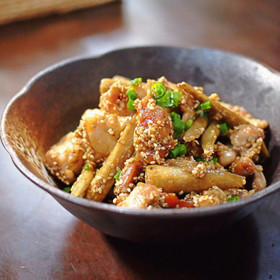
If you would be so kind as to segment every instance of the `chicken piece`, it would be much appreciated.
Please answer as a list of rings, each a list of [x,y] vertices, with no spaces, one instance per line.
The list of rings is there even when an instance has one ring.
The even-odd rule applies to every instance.
[[[97,109],[92,109],[86,110],[81,119],[81,121],[78,129],[79,129],[85,144],[90,146],[93,150],[93,157],[91,161],[98,163],[104,160],[110,153],[114,147],[118,139],[120,134],[124,129],[129,122],[130,117],[125,117],[119,116],[115,114],[109,114],[104,111]]]
[[[256,192],[261,190],[265,188],[267,184],[266,181],[266,179],[263,173],[263,169],[261,165],[256,165],[255,167],[255,171],[252,186],[253,188]]]
[[[242,124],[232,129],[234,130],[230,132],[229,137],[235,151],[242,155],[246,153],[253,145],[256,141],[260,138],[264,139],[264,134],[262,130],[252,125],[248,124]]]
[[[128,116],[132,114],[133,112],[127,108],[128,96],[126,93],[129,88],[129,86],[124,85],[119,81],[115,81],[109,88],[109,89],[100,96],[100,101],[99,106],[100,108],[108,113],[114,113],[118,115],[124,116]]]
[[[112,85],[117,81],[118,81],[124,86],[130,87],[130,79],[129,79],[125,77],[116,75],[112,78],[105,78],[100,81],[100,87],[99,85],[100,93],[101,95],[109,90]]]
[[[147,95],[147,92],[150,87],[150,83],[143,83],[143,82],[138,85],[132,86],[127,80],[115,78],[116,79],[103,79],[100,85],[100,90],[101,94],[100,101],[99,105],[101,109],[109,113],[114,113],[121,116],[130,116],[134,112],[127,108],[127,103],[129,99],[127,93],[128,89],[132,89],[137,93],[137,98],[142,99]]]
[[[138,97],[141,101],[145,96],[147,96],[148,93],[150,89],[154,82],[154,80],[147,80],[147,82],[146,83],[142,82],[141,84],[134,86],[132,86],[132,88],[137,94],[137,99]]]
[[[233,163],[235,160],[237,156],[236,152],[235,152],[231,146],[228,146],[223,144],[219,142],[218,142],[215,147],[216,153],[217,151],[218,159],[219,163],[224,167],[229,165]]]
[[[227,202],[227,197],[225,191],[216,186],[214,186],[206,190],[199,194],[194,192],[192,192],[186,195],[185,200],[190,203],[195,207],[204,207],[222,204]]]
[[[126,199],[116,205],[120,207],[139,208],[159,208],[160,190],[156,187],[155,186],[143,183],[138,183],[137,185]]]
[[[231,172],[232,172],[239,175],[246,176],[253,175],[255,172],[255,165],[253,161],[249,158],[247,157],[238,157],[233,163],[230,167]]]
[[[165,158],[169,153],[177,144],[177,140],[173,140],[173,133],[174,133],[172,121],[170,115],[168,111],[157,105],[155,100],[151,96],[147,96],[137,105],[137,124],[134,135],[134,142],[136,157],[143,161],[144,164],[155,163],[163,163]]]
[[[234,189],[229,189],[224,191],[227,197],[227,199],[231,199],[230,198],[238,196],[239,198],[243,198],[247,197],[255,192],[253,190],[249,191],[245,189],[241,189],[233,188]]]
[[[105,78],[101,80],[100,83],[99,87],[99,91],[101,95],[107,92],[110,88],[115,82],[116,80],[112,78]]]
[[[84,162],[83,157],[84,151],[82,147],[82,143],[81,139],[77,138],[73,132],[69,132],[68,134],[61,138],[59,142],[51,147],[45,154],[45,164],[52,174],[54,175],[64,183],[69,185],[76,180],[76,176],[80,173]]]
[[[239,175],[248,176],[253,175],[252,189],[256,191],[256,192],[261,190],[265,188],[266,186],[266,181],[265,177],[263,173],[263,169],[261,165],[255,165],[255,164],[252,159],[251,159],[247,157],[238,157],[235,161],[231,166],[230,168],[232,172]]]

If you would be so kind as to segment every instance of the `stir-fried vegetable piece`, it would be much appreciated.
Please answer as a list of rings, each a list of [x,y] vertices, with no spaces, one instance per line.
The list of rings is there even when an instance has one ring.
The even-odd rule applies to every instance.
[[[169,156],[171,157],[169,158],[174,158],[179,156],[184,155],[187,153],[187,148],[185,144],[179,144],[173,148],[170,152]]]
[[[118,180],[121,174],[122,170],[120,170],[115,174],[114,179],[117,180]]]
[[[228,202],[233,202],[238,200],[241,198],[239,196],[235,196],[230,198],[229,197]]]
[[[117,143],[111,152],[108,157],[104,162],[101,168],[96,172],[96,176],[93,179],[86,194],[86,198],[97,201],[103,201],[106,196],[112,187],[115,181],[113,177],[116,173],[117,169],[122,169],[125,161],[131,156],[134,151],[133,142],[133,136],[136,125],[135,116],[131,121],[125,129],[117,142]]]
[[[201,143],[202,149],[203,149],[206,156],[209,156],[213,154],[214,152],[214,145],[220,133],[220,131],[219,126],[217,121],[211,121],[211,122],[202,135],[201,139]]]
[[[140,77],[138,78],[136,78],[130,81],[130,84],[134,86],[139,86],[142,82],[142,78]]]
[[[71,194],[75,196],[84,196],[84,194],[89,186],[95,174],[95,170],[94,166],[90,163],[86,163],[88,164],[85,164],[80,175],[79,176],[72,186],[71,190]]]
[[[167,91],[165,86],[160,82],[157,82],[152,85],[150,90],[151,96],[155,98],[157,104],[164,108],[178,107],[179,103],[181,96],[181,92],[171,91]]]
[[[201,110],[204,110],[202,111],[207,110],[211,109],[212,105],[211,107],[211,101],[207,100],[209,101],[206,101],[202,103],[201,104],[200,106]]]
[[[193,191],[200,192],[208,189],[213,186],[217,186],[222,189],[238,188],[242,188],[246,182],[245,177],[234,174],[229,172],[225,170],[217,170],[207,171],[203,177],[195,177],[191,172],[186,172],[184,168],[179,167],[175,166],[153,165],[149,165],[146,169],[145,178],[146,183],[162,188],[164,192],[170,192],[179,193],[182,191],[186,193]]]
[[[229,131],[228,125],[226,123],[222,123],[218,126],[220,126],[220,133],[222,136],[226,136],[228,133],[228,129]]]
[[[132,111],[135,110],[134,102],[137,97],[137,93],[131,88],[129,90],[128,88],[127,94],[129,98],[128,102],[127,103],[127,108]]]
[[[183,138],[186,141],[184,142],[189,142],[194,140],[200,137],[203,133],[206,127],[207,127],[208,121],[205,117],[201,116],[199,116],[193,123],[191,127],[186,131]]]
[[[171,112],[171,117],[174,128],[174,132],[178,135],[180,136],[185,129],[186,129],[186,125],[184,121],[182,121],[180,115],[174,112]]]

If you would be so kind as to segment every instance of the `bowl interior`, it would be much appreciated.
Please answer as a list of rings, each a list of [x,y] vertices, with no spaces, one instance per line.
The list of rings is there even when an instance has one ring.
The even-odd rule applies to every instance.
[[[280,185],[274,186],[279,180],[280,133],[278,121],[280,117],[280,111],[277,106],[280,102],[280,76],[276,73],[263,65],[245,57],[218,50],[195,48],[186,49],[163,47],[149,47],[145,48],[134,48],[115,51],[96,58],[87,58],[71,60],[52,67],[38,74],[12,101],[8,106],[3,116],[1,131],[2,141],[18,167],[29,178],[35,177],[57,188],[60,184],[49,175],[43,164],[43,156],[46,150],[68,131],[75,129],[84,110],[98,106],[100,80],[105,77],[111,77],[117,74],[129,77],[156,78],[163,76],[174,82],[185,81],[198,86],[203,86],[207,94],[217,91],[223,101],[242,106],[255,116],[269,121],[270,125],[267,135],[271,157],[266,164],[269,168],[264,169],[269,184],[276,189]]]

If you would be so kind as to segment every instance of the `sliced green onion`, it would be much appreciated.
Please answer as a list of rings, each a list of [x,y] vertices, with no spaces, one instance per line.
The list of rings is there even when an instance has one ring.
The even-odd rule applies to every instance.
[[[89,171],[90,169],[90,165],[89,164],[85,164],[83,168],[84,170]]]
[[[127,91],[127,96],[128,94],[129,99],[127,103],[127,108],[132,111],[135,110],[135,106],[133,104],[134,101],[137,97],[137,93],[131,88],[130,87]]]
[[[179,103],[182,93],[180,92],[171,91],[170,94],[170,106],[166,106],[169,107],[176,107],[180,104]]]
[[[193,120],[191,119],[189,119],[185,124],[185,130],[189,130],[187,129],[191,128],[192,124],[193,124]]]
[[[218,159],[219,158],[215,157],[213,159],[214,164],[218,163]]]
[[[228,133],[228,129],[229,129],[227,124],[226,123],[222,123],[218,126],[220,126],[220,133],[222,136],[226,136]]]
[[[114,179],[117,180],[118,180],[122,171],[123,170],[120,170],[115,174]]]
[[[63,188],[64,191],[70,193],[71,191],[71,187],[67,187]]]
[[[166,87],[161,82],[157,82],[153,84],[150,89],[150,94],[151,92],[152,97],[156,98],[154,99],[160,98],[165,95],[166,91]]]
[[[135,109],[135,107],[133,103],[134,103],[134,100],[130,99],[129,99],[127,103],[127,108],[132,111],[136,110]]]
[[[130,99],[135,100],[137,97],[137,93],[131,88],[127,90],[127,94]]]
[[[238,200],[241,198],[238,196],[233,196],[235,197],[228,198],[228,202],[233,202]]]
[[[134,86],[139,86],[142,82],[142,78],[140,77],[138,78],[136,78],[130,81],[130,84]]]
[[[175,158],[179,156],[184,155],[187,153],[187,146],[186,148],[185,144],[179,144],[173,148],[170,152],[169,154],[170,158]]]
[[[185,131],[185,124],[181,119],[180,115],[174,112],[171,112],[171,118],[173,123],[174,131],[175,133],[180,135],[183,131],[184,129]]]
[[[180,99],[181,95],[181,92],[179,92],[167,91],[164,95],[160,97],[156,97],[156,103],[162,107],[167,108],[173,107],[177,107],[179,104]]]
[[[156,82],[151,86],[150,91],[152,97],[155,98],[157,104],[160,106],[165,108],[176,107],[180,104],[179,103],[181,96],[181,92],[171,91],[166,91],[166,87],[160,82]]]
[[[206,101],[202,103],[201,104],[200,106],[201,110],[205,111],[203,110],[207,110],[211,109],[211,101]]]
[[[203,162],[207,161],[203,158],[199,157],[194,159],[198,162]]]

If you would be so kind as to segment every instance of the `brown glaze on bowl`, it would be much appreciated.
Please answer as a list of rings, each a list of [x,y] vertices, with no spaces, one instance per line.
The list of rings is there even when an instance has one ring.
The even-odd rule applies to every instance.
[[[51,67],[37,74],[9,103],[3,115],[1,122],[1,137],[3,144],[17,167],[21,172],[38,186],[53,196],[60,204],[77,217],[104,233],[124,239],[143,242],[150,241],[162,241],[179,240],[213,233],[241,219],[253,211],[267,197],[280,189],[279,175],[280,137],[279,121],[280,117],[280,77],[278,73],[255,61],[239,55],[219,50],[196,48],[150,47],[141,47],[118,50],[97,57],[90,57],[70,60]],[[72,196],[59,189],[59,183],[50,176],[43,164],[44,152],[63,135],[77,126],[80,118],[85,109],[97,107],[99,96],[99,81],[105,77],[111,77],[117,74],[129,77],[156,78],[163,76],[174,82],[185,81],[205,88],[206,93],[218,92],[224,101],[243,106],[258,118],[269,120],[270,126],[267,135],[271,157],[265,164],[265,174],[269,184],[267,188],[248,198],[229,204],[196,209],[137,210],[120,208],[112,205],[90,201]]]

